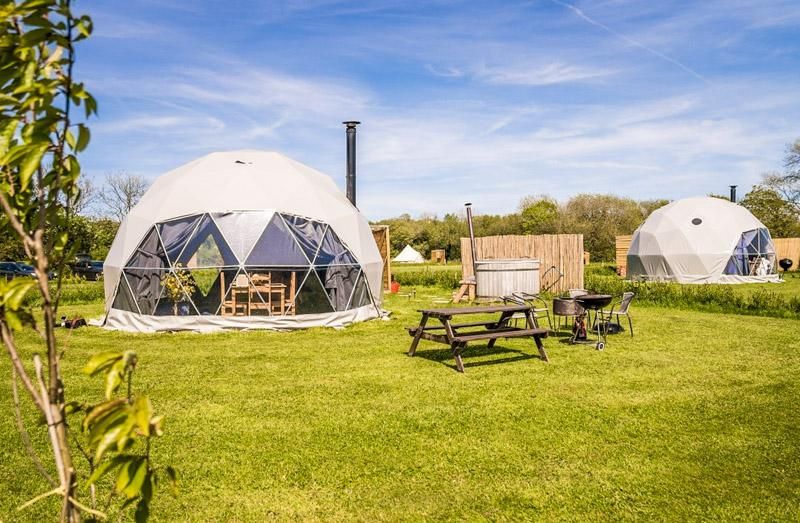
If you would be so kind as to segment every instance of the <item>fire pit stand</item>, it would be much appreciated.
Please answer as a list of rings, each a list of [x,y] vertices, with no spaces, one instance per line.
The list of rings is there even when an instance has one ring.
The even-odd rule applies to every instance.
[[[584,310],[583,314],[577,317],[571,342],[576,343],[579,336],[582,332],[586,334],[586,320],[588,315],[588,311],[595,310],[595,323],[597,338],[595,345],[597,350],[603,350],[606,343],[606,337],[605,330],[602,326],[602,321],[601,310],[608,305],[609,305],[613,298],[611,295],[603,294],[587,294],[574,299]]]

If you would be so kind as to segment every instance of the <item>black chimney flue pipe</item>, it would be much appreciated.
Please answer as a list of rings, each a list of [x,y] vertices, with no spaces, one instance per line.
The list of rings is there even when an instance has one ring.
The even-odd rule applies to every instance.
[[[473,276],[476,276],[474,271],[477,258],[476,243],[473,225],[472,207],[472,203],[465,203],[468,227],[471,245],[471,253],[473,272]]]
[[[356,207],[356,126],[362,122],[357,121],[347,121],[342,122],[346,127],[347,152],[346,163],[346,194],[349,201]]]
[[[730,200],[732,203],[736,203],[737,199],[736,191],[737,187],[737,185],[730,185]]]

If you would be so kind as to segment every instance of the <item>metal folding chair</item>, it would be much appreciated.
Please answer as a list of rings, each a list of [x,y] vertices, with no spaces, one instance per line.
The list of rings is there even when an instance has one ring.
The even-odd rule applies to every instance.
[[[635,293],[631,292],[624,292],[622,298],[619,304],[613,304],[609,311],[600,311],[601,319],[600,321],[606,321],[603,319],[607,318],[610,322],[614,316],[616,318],[617,323],[621,328],[620,321],[620,316],[625,316],[628,320],[631,337],[633,337],[632,319],[629,310],[631,301],[635,297]]]
[[[550,332],[554,332],[553,326],[547,301],[540,297],[539,295],[526,292],[518,292],[513,294],[515,296],[523,300],[528,306],[532,307],[534,318],[538,321],[538,320],[543,312],[547,320]]]

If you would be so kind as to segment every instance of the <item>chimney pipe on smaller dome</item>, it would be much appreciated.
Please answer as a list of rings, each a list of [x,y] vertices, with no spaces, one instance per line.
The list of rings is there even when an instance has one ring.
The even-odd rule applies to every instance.
[[[737,197],[736,193],[737,185],[730,185],[730,200],[733,204],[737,202]]]
[[[356,126],[362,122],[356,121],[346,121],[342,122],[346,127],[346,141],[347,145],[346,166],[346,196],[351,203],[356,207]]]

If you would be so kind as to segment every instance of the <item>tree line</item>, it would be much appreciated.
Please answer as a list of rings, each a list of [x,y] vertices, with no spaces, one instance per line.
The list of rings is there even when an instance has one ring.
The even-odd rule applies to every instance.
[[[584,234],[584,248],[590,252],[593,260],[612,261],[615,255],[615,236],[631,234],[656,209],[670,202],[666,199],[638,200],[605,194],[579,194],[562,203],[547,195],[529,196],[522,199],[514,212],[502,215],[485,214],[473,216],[476,236],[527,234]],[[80,181],[80,193],[73,207],[74,212],[65,223],[71,240],[94,259],[105,259],[121,220],[146,192],[149,182],[141,176],[120,172],[106,175],[100,187],[88,180]],[[740,202],[768,227],[773,237],[800,237],[800,138],[787,147],[783,171],[764,174],[760,183],[753,186]],[[460,259],[460,238],[469,235],[464,213],[450,213],[440,217],[431,214],[413,218],[407,214],[377,222],[389,226],[392,252],[394,256],[409,243],[428,258],[432,249],[444,249],[449,260]],[[24,259],[23,247],[6,224],[7,218],[0,215],[0,260]],[[54,235],[62,232],[62,227],[53,227],[49,232]]]
[[[579,194],[560,204],[548,195],[529,196],[522,199],[514,212],[502,215],[475,215],[473,221],[476,236],[539,234],[584,234],[584,248],[591,253],[592,260],[611,261],[615,258],[615,236],[631,234],[655,210],[669,203],[668,199],[638,200],[606,194]],[[760,183],[753,186],[739,202],[767,226],[774,238],[800,236],[800,138],[787,147],[783,171],[764,174]],[[451,214],[442,216],[426,215],[414,218],[407,214],[377,222],[390,227],[390,239],[393,257],[409,243],[428,259],[431,249],[444,249],[449,260],[460,260],[460,238],[468,236],[465,213]],[[726,199],[724,196],[710,195]]]
[[[149,182],[142,176],[123,172],[106,174],[102,185],[95,184],[90,179],[84,178],[78,182],[76,195],[70,203],[70,209],[58,223],[53,223],[46,231],[46,236],[55,237],[66,232],[73,245],[77,247],[77,252],[89,254],[93,259],[105,259],[123,217],[135,206],[149,187]],[[0,216],[0,260],[18,261],[26,258],[25,252],[22,242],[9,225],[8,217],[5,213]]]

